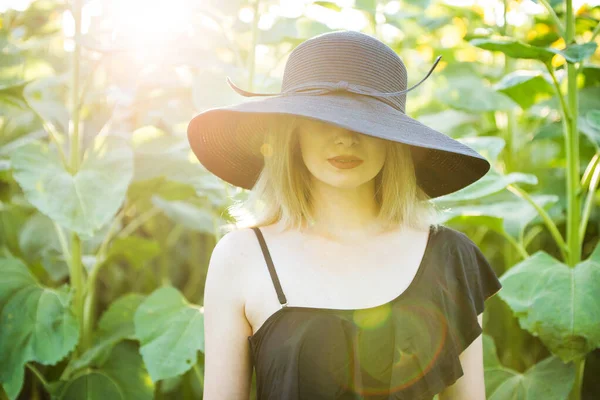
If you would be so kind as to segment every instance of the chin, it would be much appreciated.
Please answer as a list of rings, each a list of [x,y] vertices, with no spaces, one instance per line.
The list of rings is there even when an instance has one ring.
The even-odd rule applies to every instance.
[[[325,178],[321,179],[317,178],[318,180],[327,185],[341,189],[355,189],[368,182],[370,180],[366,180],[363,178],[358,176],[350,177],[351,176],[345,177],[341,177],[337,176],[339,177]]]

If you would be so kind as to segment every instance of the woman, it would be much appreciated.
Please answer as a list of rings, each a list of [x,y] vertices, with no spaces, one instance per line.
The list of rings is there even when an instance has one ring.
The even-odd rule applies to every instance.
[[[462,189],[484,176],[491,165],[474,150],[405,115],[405,94],[424,81],[436,65],[420,83],[406,90],[406,70],[401,60],[388,46],[364,33],[340,30],[311,38],[297,47],[289,56],[280,94],[256,94],[229,85],[245,96],[275,96],[265,99],[207,111],[192,119],[187,134],[195,155],[210,172],[236,186],[251,189],[247,202],[232,210],[239,228],[226,234],[215,246],[209,264],[204,296],[205,332],[205,400],[249,398],[252,374],[256,369],[257,399],[433,399],[485,399],[481,331],[484,301],[502,288],[491,267],[477,246],[463,233],[435,223],[435,207],[427,200]]]

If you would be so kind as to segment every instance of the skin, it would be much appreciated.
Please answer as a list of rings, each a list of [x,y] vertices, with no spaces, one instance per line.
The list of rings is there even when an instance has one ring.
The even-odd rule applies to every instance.
[[[374,178],[381,169],[385,161],[385,141],[319,122],[315,120],[309,120],[299,129],[299,140],[303,160],[312,176],[312,191],[314,198],[315,219],[305,231],[293,233],[295,243],[301,238],[323,247],[313,247],[323,255],[322,248],[340,248],[339,254],[348,253],[352,256],[351,249],[359,244],[370,246],[378,240],[386,240],[382,230],[375,222],[377,208],[374,199]],[[262,322],[266,317],[254,318],[254,324],[250,322],[248,299],[257,297],[251,288],[271,286],[270,280],[259,283],[255,277],[259,275],[264,276],[264,261],[254,233],[249,228],[228,233],[219,240],[212,253],[207,274],[204,297],[205,366],[204,387],[205,400],[230,399],[248,399],[250,395],[252,372],[252,362],[247,338],[251,335],[258,319]],[[485,400],[482,340],[481,334],[459,357],[465,374],[439,394],[439,400]],[[347,170],[337,169],[328,162],[328,158],[343,154],[353,154],[365,160],[359,167]],[[263,227],[267,243],[275,243],[266,235],[273,227]],[[281,280],[291,282],[287,277],[280,275]],[[481,326],[483,314],[479,314],[478,319]],[[406,242],[410,237],[408,233],[402,239]],[[267,315],[280,308],[276,305]],[[303,289],[308,286],[297,283]]]

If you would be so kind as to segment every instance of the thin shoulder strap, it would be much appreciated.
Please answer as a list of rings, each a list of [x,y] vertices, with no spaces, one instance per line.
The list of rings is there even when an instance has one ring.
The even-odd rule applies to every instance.
[[[277,275],[274,266],[267,246],[261,231],[259,227],[252,227],[257,237],[263,253],[266,262],[269,270],[270,275],[276,290],[279,301],[282,307],[287,306],[287,300],[283,292]]]

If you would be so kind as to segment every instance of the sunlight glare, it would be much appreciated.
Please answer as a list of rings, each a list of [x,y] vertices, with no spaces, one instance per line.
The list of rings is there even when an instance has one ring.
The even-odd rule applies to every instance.
[[[3,13],[10,9],[21,12],[25,11],[29,7],[32,2],[32,0],[5,0],[1,2],[0,3],[0,12]]]
[[[279,9],[279,15],[286,18],[296,18],[300,17],[303,13],[306,5],[302,2],[297,0],[280,0]]]
[[[254,17],[254,12],[252,8],[246,6],[241,8],[238,12],[238,16],[239,20],[245,23],[251,23]]]
[[[188,0],[174,0],[149,3],[143,0],[110,0],[105,3],[110,3],[107,7],[107,19],[110,19],[112,28],[112,40],[125,47],[131,47],[142,53],[147,52],[156,53],[157,47],[163,46],[181,34],[188,32],[191,24],[190,17],[191,6]]]

